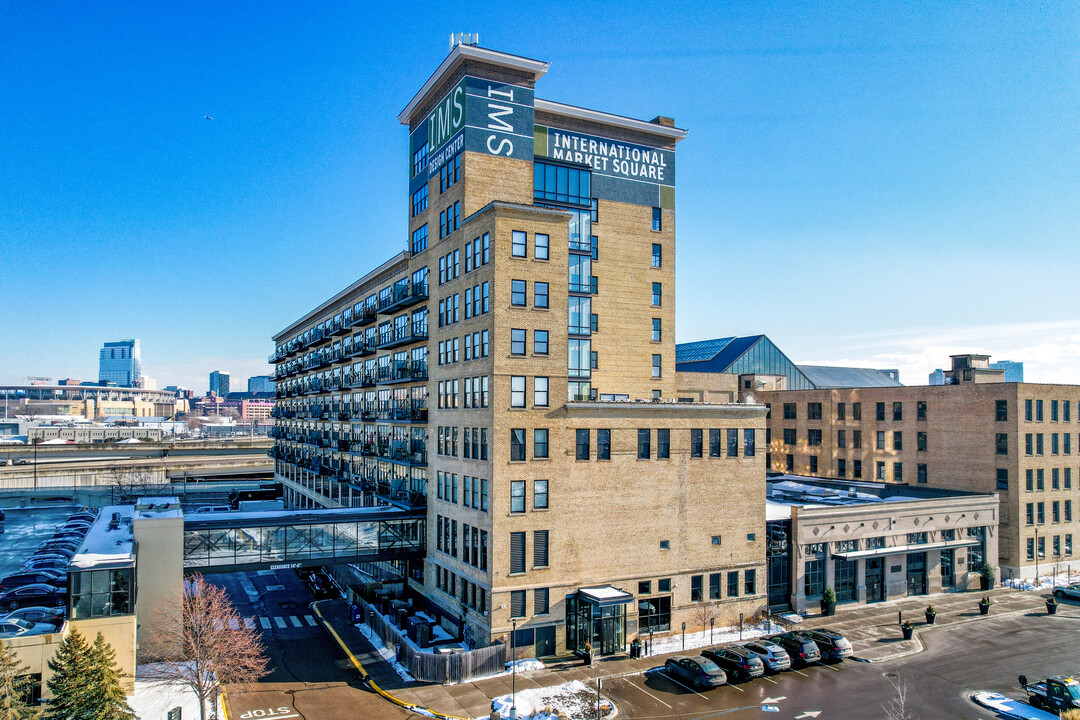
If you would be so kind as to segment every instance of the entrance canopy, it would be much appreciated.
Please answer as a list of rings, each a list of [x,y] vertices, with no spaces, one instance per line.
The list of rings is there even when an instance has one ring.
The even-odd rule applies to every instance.
[[[634,597],[633,595],[608,585],[577,589],[577,597],[582,601],[596,607],[602,607],[627,604],[633,601]]]
[[[930,550],[972,546],[979,545],[981,541],[976,538],[908,545],[885,547],[865,550],[832,552],[832,556],[851,560],[869,557],[882,556]]]

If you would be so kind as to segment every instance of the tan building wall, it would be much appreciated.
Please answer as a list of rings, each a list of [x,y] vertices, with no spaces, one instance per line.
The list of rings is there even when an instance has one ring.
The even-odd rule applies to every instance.
[[[1068,539],[1074,544],[1080,535],[1080,386],[973,382],[959,385],[759,392],[758,401],[769,404],[769,464],[773,471],[789,471],[802,475],[855,478],[856,461],[861,464],[861,479],[920,484],[920,465],[925,466],[925,483],[929,486],[1000,494],[1000,563],[1004,574],[1035,575],[1035,558],[1027,556],[1027,539],[1045,538],[1045,554],[1039,560],[1043,574],[1055,560],[1065,564],[1079,559],[1075,545],[1066,553]],[[1043,402],[1043,421],[1026,421],[1026,401]],[[821,420],[807,419],[809,403],[821,403]],[[821,430],[821,445],[810,445],[810,430]],[[1005,402],[1005,420],[997,420],[997,402]],[[1027,504],[1032,503],[1036,522],[1027,524]],[[795,431],[795,444],[785,443],[784,430]],[[794,404],[795,418],[785,418],[785,404]],[[1033,435],[1033,453],[1026,454],[1026,435]],[[1058,422],[1051,421],[1051,406],[1058,402]],[[901,420],[894,420],[893,403],[900,403]],[[1037,522],[1038,503],[1043,504],[1044,522]],[[1070,421],[1064,421],[1064,403],[1070,403]],[[877,405],[884,402],[884,420],[878,420]],[[1027,489],[1026,479],[1029,469],[1033,476],[1032,491]],[[1053,552],[1055,536],[1062,551],[1056,558]],[[1038,453],[1037,436],[1043,435],[1043,453]],[[1003,435],[1003,453],[998,453],[997,436]],[[925,419],[919,419],[920,402],[925,404]],[[1058,453],[1052,452],[1053,436],[1057,435]],[[839,404],[844,404],[845,419],[839,419]],[[855,419],[854,405],[858,404],[862,419]],[[1058,522],[1053,521],[1054,502],[1058,508]],[[1069,453],[1065,452],[1065,435],[1069,435]],[[1039,472],[1043,477],[1043,490],[1038,489]],[[900,433],[900,449],[896,449],[896,433]],[[853,447],[860,432],[861,447]],[[878,448],[879,431],[884,447]],[[998,470],[1005,472],[999,484]],[[924,437],[926,450],[919,450]],[[883,475],[878,479],[879,462]]]

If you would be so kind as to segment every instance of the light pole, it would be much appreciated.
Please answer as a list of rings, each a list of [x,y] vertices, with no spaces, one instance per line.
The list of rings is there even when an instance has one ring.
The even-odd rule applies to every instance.
[[[517,720],[516,699],[516,620],[512,622],[511,651],[512,675],[512,706],[510,712],[510,720]]]
[[[36,490],[38,486],[38,440],[41,438],[35,438],[33,442],[34,450],[34,489]]]
[[[1035,543],[1034,551],[1036,564],[1035,575],[1035,583],[1038,584],[1039,566],[1039,556],[1038,529],[1036,526],[1035,531]]]

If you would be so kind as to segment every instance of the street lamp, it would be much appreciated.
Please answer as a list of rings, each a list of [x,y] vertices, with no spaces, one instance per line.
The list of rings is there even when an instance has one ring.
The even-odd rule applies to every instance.
[[[510,720],[517,720],[516,697],[516,620],[512,622],[512,629],[511,644],[512,650],[511,654],[512,672],[512,706],[510,710]]]

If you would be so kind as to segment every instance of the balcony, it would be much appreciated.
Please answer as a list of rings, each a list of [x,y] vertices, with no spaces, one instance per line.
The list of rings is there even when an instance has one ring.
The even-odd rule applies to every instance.
[[[408,401],[401,403],[392,401],[390,405],[379,409],[377,419],[393,422],[416,423],[427,423],[428,411],[426,405],[422,404],[414,404]]]
[[[351,325],[351,315],[347,322],[344,317],[335,317],[331,324],[331,335],[336,336],[347,334],[349,332]]]
[[[354,313],[353,320],[353,327],[363,327],[369,325],[376,320],[378,314],[374,306],[364,306],[358,313]]]
[[[424,381],[428,379],[427,361],[415,363],[398,363],[378,368],[378,384],[392,384],[405,382]]]
[[[427,300],[428,295],[427,283],[413,283],[410,279],[396,283],[390,296],[380,301],[379,314],[391,314],[399,310]]]
[[[386,349],[421,341],[426,341],[428,338],[427,322],[408,322],[404,327],[395,329],[392,332],[380,334],[378,349]]]
[[[365,340],[361,341],[354,341],[350,354],[351,357],[360,357],[369,356],[375,354],[375,348]]]
[[[375,403],[368,403],[364,402],[359,407],[359,415],[362,420],[373,420],[377,418],[377,409]]]

